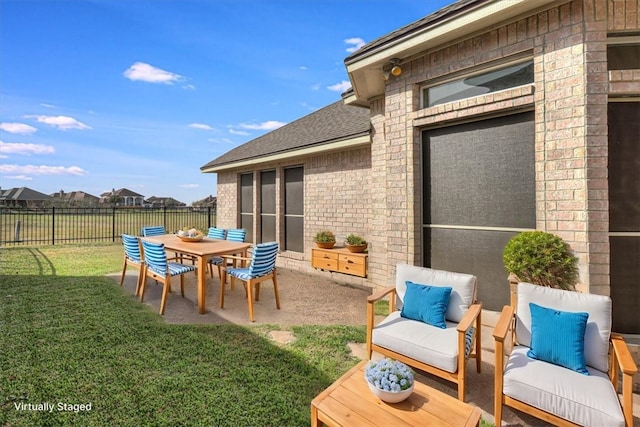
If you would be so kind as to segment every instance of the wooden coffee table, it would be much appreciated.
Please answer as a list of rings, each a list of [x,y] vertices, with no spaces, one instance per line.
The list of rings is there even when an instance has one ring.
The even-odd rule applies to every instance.
[[[316,397],[311,403],[311,426],[315,427],[324,424],[330,426],[400,426],[404,425],[415,426],[477,426],[482,412],[477,408],[419,382],[415,382],[414,391],[408,399],[400,403],[390,404],[383,402],[371,393],[364,377],[364,370],[368,361],[362,361]]]

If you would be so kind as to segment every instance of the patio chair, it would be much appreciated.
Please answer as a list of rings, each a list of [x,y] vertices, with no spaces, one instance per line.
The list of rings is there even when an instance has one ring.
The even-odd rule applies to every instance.
[[[445,271],[403,264],[398,264],[396,270],[396,282],[394,287],[385,288],[367,298],[367,329],[366,333],[367,355],[370,360],[373,350],[387,357],[399,360],[413,367],[455,383],[458,389],[458,399],[464,402],[466,383],[466,363],[469,358],[475,358],[477,373],[481,372],[481,313],[482,305],[476,301],[476,277],[472,275]],[[374,303],[389,296],[389,316],[374,326]]]
[[[224,240],[226,237],[227,232],[226,229],[219,228],[215,227],[210,227],[208,231],[207,237],[215,239]],[[218,268],[218,274],[220,279],[222,275],[220,265],[222,261],[220,257],[215,257],[209,260],[209,270],[212,279],[213,277],[213,267],[215,264]]]
[[[517,307],[505,306],[497,323],[493,334],[495,341],[495,424],[499,426],[502,419],[502,406],[507,405],[558,426],[633,426],[632,378],[637,368],[622,337],[611,333],[611,299],[606,296],[567,291],[519,282],[517,286]],[[622,371],[622,408],[617,392],[619,370]],[[505,366],[505,348],[509,350]]]
[[[220,308],[224,308],[224,294],[227,274],[231,276],[231,286],[233,287],[234,280],[238,279],[244,282],[249,312],[249,317],[252,322],[255,322],[253,301],[255,287],[255,301],[259,300],[260,285],[264,280],[272,279],[274,288],[276,308],[280,310],[280,305],[277,282],[276,260],[279,248],[278,242],[269,242],[267,243],[261,243],[253,246],[252,257],[248,258],[235,256],[223,256],[222,270],[223,274],[221,281],[220,292]],[[237,261],[250,261],[249,267],[236,267],[228,264],[226,260]]]
[[[127,266],[132,266],[138,270],[138,276],[136,284],[135,295],[137,296],[140,290],[144,264],[140,248],[140,243],[138,237],[126,234],[122,234],[122,241],[124,249],[124,257],[123,268],[121,276],[120,285],[123,286]]]
[[[244,242],[246,237],[246,230],[242,229],[230,229],[225,231],[226,240],[236,242]],[[220,280],[222,277],[222,269],[223,259],[220,257],[213,257],[209,260],[210,274],[213,279],[213,266],[217,266]],[[229,264],[236,267],[237,263],[234,261]],[[233,290],[233,284],[232,287]]]
[[[195,265],[185,265],[180,263],[168,262],[164,244],[155,243],[142,240],[142,244],[144,257],[144,265],[140,295],[140,301],[143,302],[145,294],[145,287],[146,278],[150,277],[158,281],[163,283],[163,290],[159,313],[164,314],[167,296],[171,289],[171,278],[175,276],[180,276],[181,295],[184,297],[184,275],[189,272],[196,271]]]

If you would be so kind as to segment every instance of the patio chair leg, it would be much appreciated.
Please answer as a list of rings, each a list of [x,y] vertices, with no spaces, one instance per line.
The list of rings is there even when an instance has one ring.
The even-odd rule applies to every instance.
[[[168,292],[168,291],[170,287],[169,277],[167,277],[166,281],[163,287],[163,291],[160,308],[159,312],[162,316],[164,313]]]
[[[184,297],[184,274],[183,274],[181,275],[180,276],[180,280],[181,292],[181,296]]]
[[[255,301],[259,301],[260,285],[260,283],[256,283],[255,286]]]
[[[273,277],[273,283],[275,296],[276,306],[277,309],[280,309],[280,305],[279,294],[278,289],[276,272],[274,270]]]
[[[224,297],[226,278],[226,269],[223,273],[220,283],[220,287],[219,304],[220,308],[224,308]]]
[[[250,321],[253,322],[255,321],[254,315],[253,298],[253,284],[250,279],[246,284],[249,315]]]
[[[121,286],[123,286],[125,274],[126,273],[127,261],[126,259],[125,259],[121,276],[120,285]]]
[[[144,296],[146,289],[146,285],[145,287],[146,282],[147,272],[146,267],[143,271],[142,278],[140,293],[140,302],[142,303],[144,300]]]

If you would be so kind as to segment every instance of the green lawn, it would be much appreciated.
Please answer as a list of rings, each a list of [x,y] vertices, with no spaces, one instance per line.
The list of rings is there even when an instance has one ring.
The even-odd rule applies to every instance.
[[[304,326],[292,328],[298,340],[286,347],[275,345],[266,335],[278,326],[193,325],[171,325],[104,275],[121,269],[122,246],[117,245],[0,248],[0,425],[13,426],[199,425],[222,426],[309,426],[309,405],[314,396],[357,362],[350,356],[346,342],[364,342],[365,327],[329,326]],[[47,403],[53,406],[52,412],[18,409]]]

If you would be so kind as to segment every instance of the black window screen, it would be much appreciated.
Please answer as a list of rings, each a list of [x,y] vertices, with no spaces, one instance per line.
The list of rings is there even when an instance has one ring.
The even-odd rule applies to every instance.
[[[261,242],[276,241],[276,172],[272,170],[273,171],[263,171],[260,175],[260,189],[261,195],[260,199],[261,237]]]
[[[240,174],[240,211],[239,228],[242,228],[246,230],[246,241],[250,242],[254,242],[253,231],[253,173]]]
[[[613,328],[616,332],[640,334],[640,317],[637,312],[640,304],[640,102],[611,102],[608,107],[609,159],[608,171],[609,175],[609,209],[610,219],[609,230],[612,234],[610,238],[610,275],[611,295],[613,306],[612,314]]]
[[[640,69],[640,44],[627,44],[625,45],[610,45],[607,49],[607,58],[608,70],[625,70]]]
[[[303,218],[304,210],[304,186],[303,175],[304,177],[303,167],[285,168],[285,249],[290,251],[303,252],[304,248],[303,233],[304,235],[304,222]]]
[[[506,242],[521,229],[535,229],[534,117],[532,112],[517,114],[423,132],[423,181],[424,265],[434,268],[473,274],[478,277],[478,297],[487,309],[498,310],[510,302],[506,271],[502,262],[502,251]]]

